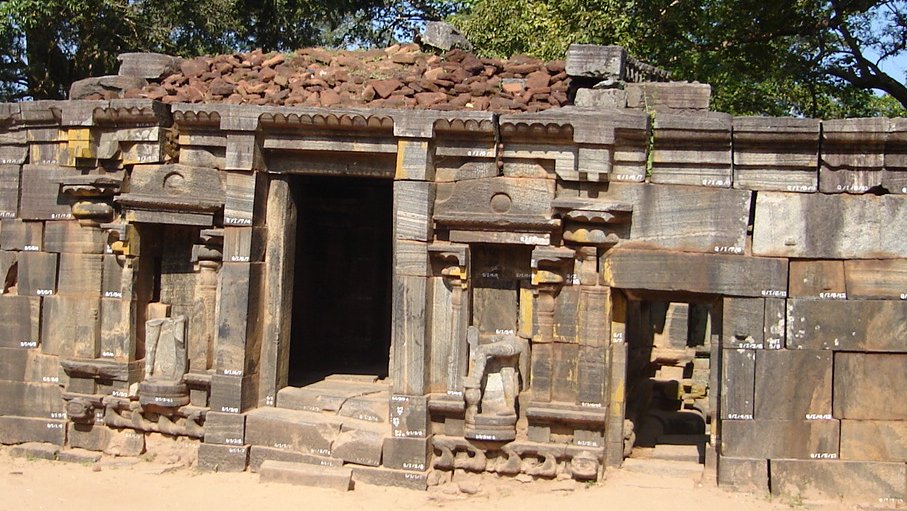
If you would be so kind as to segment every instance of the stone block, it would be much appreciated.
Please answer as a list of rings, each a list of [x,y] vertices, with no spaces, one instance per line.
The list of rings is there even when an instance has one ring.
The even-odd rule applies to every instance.
[[[0,164],[0,218],[14,218],[18,212],[19,201],[20,165],[16,165]],[[3,147],[0,145],[0,154],[3,154]]]
[[[18,252],[17,293],[22,296],[49,296],[55,294],[57,290],[57,254],[42,252]]]
[[[646,250],[612,249],[603,257],[602,266],[603,283],[612,287],[666,291],[686,291],[746,297],[785,297],[787,290],[787,263],[785,259],[685,253]]]
[[[134,301],[115,298],[101,298],[101,316],[100,353],[102,357],[130,361],[134,360],[136,356],[136,330],[139,304]]]
[[[21,194],[19,216],[24,220],[73,220],[71,206],[75,199],[61,195],[59,180],[81,174],[77,169],[43,164],[34,165],[28,164],[23,166],[21,177]]]
[[[203,443],[198,446],[198,462],[197,466],[200,471],[227,472],[244,472],[248,464],[249,452],[249,446],[220,445],[216,444]]]
[[[719,486],[735,491],[755,493],[765,493],[769,491],[769,471],[768,460],[752,458],[738,458],[721,455],[718,459],[718,472],[717,477]]]
[[[280,448],[252,445],[250,448],[249,467],[250,471],[257,473],[264,462],[270,460],[330,467],[339,467],[343,465],[343,460],[329,457],[291,451]]]
[[[102,454],[85,450],[83,449],[71,448],[69,449],[62,449],[57,456],[57,461],[68,463],[75,463],[85,465],[90,465],[98,462],[101,458]]]
[[[67,221],[46,222],[44,233],[44,250],[48,252],[65,253],[104,254],[107,248],[107,235],[105,231],[97,227],[89,226],[83,226],[76,222]]]
[[[620,89],[595,89],[581,88],[576,91],[576,96],[574,101],[574,105],[580,107],[590,107],[602,109],[621,109],[627,107],[627,91]]]
[[[258,225],[263,220],[257,215],[264,206],[259,199],[257,186],[258,180],[263,180],[258,173],[248,172],[226,172],[226,194],[224,216],[224,226],[247,226]]]
[[[41,339],[41,298],[35,297],[8,295],[0,295],[0,348],[37,348]]]
[[[822,459],[837,459],[839,454],[840,425],[838,420],[722,420],[721,425],[720,455],[725,456],[751,458],[759,458]]]
[[[21,457],[31,459],[41,459],[53,461],[57,459],[57,456],[60,451],[60,446],[52,444],[35,442],[26,442],[10,448],[9,453],[10,457]]]
[[[765,298],[764,331],[765,349],[780,349],[785,346],[786,334],[786,300],[782,298]]]
[[[96,358],[99,354],[100,299],[85,297],[57,296],[43,297],[42,318],[42,353],[78,358]]]
[[[756,352],[755,393],[755,419],[795,420],[830,419],[832,415],[832,352],[817,350],[769,350]],[[809,382],[808,386],[800,382]]]
[[[907,354],[834,353],[834,379],[833,414],[835,418],[844,419],[873,420],[907,420],[907,400],[903,399],[903,391],[907,386]]]
[[[890,504],[896,507],[907,499],[907,466],[903,463],[889,463],[846,461],[829,461],[772,459],[770,469],[771,491],[773,495],[797,498],[832,498],[837,501],[870,503],[883,505]]]
[[[320,466],[272,460],[268,460],[263,462],[259,469],[260,478],[261,482],[270,483],[279,483],[327,488],[343,491],[348,491],[352,485],[352,473],[351,468]]]
[[[393,207],[394,223],[394,239],[398,240],[431,241],[433,232],[432,227],[432,213],[435,201],[435,184],[428,182],[404,181],[394,181],[394,203]]]
[[[766,191],[813,192],[818,190],[819,128],[820,122],[816,119],[801,119],[789,117],[735,117],[733,121],[734,187],[751,190]]]
[[[431,140],[425,139],[398,139],[395,180],[434,181],[435,171],[433,159],[434,148]]]
[[[0,380],[19,381],[26,381],[27,367],[32,351],[16,348],[0,347]]]
[[[0,416],[0,444],[20,444],[28,442],[40,442],[63,446],[66,438],[66,420],[53,420],[42,418],[36,418],[9,416]]]
[[[111,434],[111,430],[107,427],[101,424],[87,424],[70,422],[68,425],[67,437],[68,441],[68,447],[73,448],[101,452],[107,449],[110,443]]]
[[[418,471],[423,471],[427,469],[427,460],[429,459],[430,441],[428,438],[386,438],[383,445],[382,462],[384,467],[395,469]]]
[[[835,300],[789,299],[787,307],[787,347],[793,349],[823,349],[853,351],[879,351],[902,352],[907,351],[907,302],[887,300]]]
[[[568,76],[621,80],[625,75],[627,53],[625,49],[619,46],[606,46],[587,44],[571,44],[567,51],[565,65]]]
[[[854,299],[907,299],[907,260],[899,259],[889,259],[885,260],[850,260],[844,261],[844,271],[845,285],[848,297]]]
[[[844,460],[876,461],[889,462],[907,462],[907,421],[845,420],[841,420],[841,447],[840,458]]]
[[[727,297],[723,299],[722,330],[722,346],[726,348],[761,349],[765,347],[765,298],[741,298]]]
[[[756,351],[748,349],[723,349],[722,354],[721,419],[754,419],[754,386],[756,366]]]
[[[0,415],[61,419],[65,418],[65,409],[62,397],[62,389],[58,384],[48,383],[35,383],[0,380]]]
[[[817,261],[791,261],[789,271],[789,297],[806,297],[828,299],[843,299],[847,297],[845,282],[844,261]]]
[[[437,223],[455,229],[469,231],[499,231],[507,227],[516,232],[540,232],[550,231],[554,223],[551,214],[551,203],[555,195],[555,182],[551,179],[507,177],[494,177],[438,184],[437,189],[437,201],[435,202],[434,219]]]
[[[390,423],[392,427],[392,433],[395,438],[425,438],[428,433],[428,398],[423,396],[409,396],[396,394],[391,396],[390,405]]]
[[[225,227],[224,232],[223,259],[226,262],[262,262],[264,259],[266,236],[266,229],[262,227]]]
[[[104,255],[98,254],[60,253],[57,293],[62,296],[77,296],[96,297],[101,296],[103,260]]]
[[[352,466],[352,478],[355,484],[367,484],[381,486],[393,486],[419,490],[425,490],[427,487],[427,472],[400,470],[378,467]]]
[[[421,277],[400,276],[394,275],[392,299],[393,303],[391,332],[392,344],[393,390],[398,393],[415,395],[424,394],[427,374],[425,318],[428,297],[427,288],[428,279]]]
[[[863,193],[881,184],[885,153],[885,143],[888,136],[889,122],[887,118],[855,118],[828,120],[822,122],[822,144],[819,177],[819,191],[823,193]]]
[[[339,419],[319,414],[265,407],[257,409],[247,414],[246,425],[246,442],[251,445],[257,445],[323,456],[330,456],[332,444],[340,434],[341,423]]]
[[[731,116],[723,113],[713,112],[691,115],[663,113],[659,112],[655,117],[654,128],[656,134],[653,159],[651,182],[658,183],[688,185],[725,188],[730,188],[732,184]],[[628,91],[628,105],[632,103],[632,91]]]
[[[41,222],[26,222],[18,219],[10,218],[3,218],[0,222],[0,246],[4,250],[31,251],[40,251],[43,247],[43,228],[44,224]]]
[[[630,225],[629,240],[623,241],[624,246],[630,247],[634,244],[639,244],[641,248],[659,248],[693,252],[702,252],[739,255],[744,253],[745,249],[751,198],[751,193],[745,191],[686,186],[612,183],[606,192],[602,192],[592,204],[603,203],[622,203],[634,205]],[[718,210],[722,211],[723,215],[713,215]]]
[[[205,443],[227,445],[240,446],[245,444],[245,415],[209,411],[206,416],[205,425],[205,434],[204,439]]]
[[[125,76],[133,76],[150,80],[156,80],[167,76],[179,72],[180,68],[181,58],[158,53],[144,52],[140,53],[134,52],[132,53],[122,53],[117,56],[117,60],[120,62],[118,74]]]
[[[605,346],[597,347],[580,345],[578,349],[577,374],[577,404],[593,408],[606,403],[607,387],[610,365],[609,366],[610,350]]]
[[[372,466],[381,466],[383,443],[387,433],[386,426],[382,425],[375,427],[350,427],[344,424],[338,437],[334,440],[331,450],[331,456],[352,464]]]
[[[233,376],[240,376],[255,370],[254,363],[257,358],[261,340],[260,328],[262,313],[260,300],[263,290],[263,263],[223,263],[218,276],[217,311],[217,333],[215,341],[215,354],[214,367],[218,373]],[[236,292],[236,290],[249,290],[246,292]]]
[[[243,413],[257,405],[259,379],[257,374],[234,376],[215,374],[211,376],[210,408],[218,412],[236,414]]]
[[[757,195],[752,247],[753,255],[812,259],[887,258],[907,258],[907,239],[899,234],[907,228],[907,197],[895,195],[843,195],[761,192]]]
[[[402,275],[424,277],[430,276],[431,269],[429,261],[428,244],[423,242],[400,240],[394,240],[394,262],[395,274]]]
[[[711,96],[711,88],[710,84],[669,81],[667,82],[645,82],[625,83],[624,88],[627,95],[627,107],[669,112],[673,110],[691,111],[703,111],[708,110]],[[656,114],[656,124],[659,119]]]

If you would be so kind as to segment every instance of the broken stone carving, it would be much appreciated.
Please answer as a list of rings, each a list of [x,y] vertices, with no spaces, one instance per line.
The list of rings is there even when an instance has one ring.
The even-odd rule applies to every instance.
[[[186,341],[186,316],[181,316],[151,319],[146,322],[145,335],[146,345],[145,368],[145,379],[139,386],[140,404],[165,408],[173,408],[189,404],[189,393],[186,384],[182,381],[187,369],[188,363]]]
[[[488,343],[480,343],[478,329],[472,325],[466,332],[471,354],[471,367],[470,372],[464,382],[466,406],[466,437],[480,440],[506,441],[515,439],[516,435],[515,425],[518,418],[516,405],[519,392],[524,390],[529,368],[529,342],[515,335],[494,335]]]

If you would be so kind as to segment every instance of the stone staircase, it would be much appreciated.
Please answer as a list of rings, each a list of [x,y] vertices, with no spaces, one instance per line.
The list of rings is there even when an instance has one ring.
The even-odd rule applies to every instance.
[[[321,381],[304,387],[286,387],[277,393],[276,407],[262,407],[246,413],[245,442],[250,445],[249,464],[251,471],[261,473],[262,481],[269,481],[343,488],[343,477],[350,479],[351,485],[356,482],[425,488],[425,478],[423,473],[381,467],[385,440],[392,437],[389,415],[390,386],[374,378],[354,375],[333,375]]]
[[[652,448],[645,448],[635,447],[630,457],[624,460],[621,471],[660,478],[698,482],[702,479],[704,470],[703,459],[699,445],[682,445],[660,444]]]

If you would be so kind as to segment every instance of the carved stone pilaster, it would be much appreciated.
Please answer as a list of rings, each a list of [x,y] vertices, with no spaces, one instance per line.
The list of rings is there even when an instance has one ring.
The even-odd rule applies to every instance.
[[[566,280],[567,273],[572,269],[575,251],[567,248],[539,247],[533,250],[531,263],[533,292],[536,300],[536,334],[533,339],[534,342],[552,342],[554,338],[555,310],[555,298],[560,291]]]
[[[435,317],[433,321],[446,322],[446,325],[433,325],[434,342],[448,348],[446,355],[446,390],[448,395],[460,397],[463,393],[463,380],[467,374],[468,364],[468,347],[466,341],[466,330],[468,326],[470,305],[468,287],[469,246],[456,244],[430,245],[428,249],[431,260],[433,274],[442,278],[445,290],[449,293],[450,308],[446,317]],[[442,300],[435,300],[436,304]]]

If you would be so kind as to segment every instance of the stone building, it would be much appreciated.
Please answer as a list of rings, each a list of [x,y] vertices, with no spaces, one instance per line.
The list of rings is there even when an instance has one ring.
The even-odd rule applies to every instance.
[[[595,480],[637,447],[680,442],[699,446],[706,473],[730,487],[793,495],[809,488],[863,500],[903,504],[907,489],[907,323],[907,123],[902,119],[743,118],[708,111],[708,85],[664,81],[665,74],[635,61],[618,48],[573,46],[564,64],[482,61],[456,49],[447,60],[402,47],[377,55],[419,75],[415,80],[332,75],[352,53],[306,58],[308,95],[295,95],[283,59],[257,55],[182,62],[154,55],[124,55],[122,74],[77,84],[89,99],[0,105],[0,264],[5,280],[0,302],[0,441],[54,454],[79,449],[122,455],[142,454],[148,434],[197,438],[200,469],[309,472],[344,488],[351,481],[421,487],[449,479],[455,470]]]

